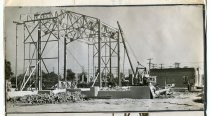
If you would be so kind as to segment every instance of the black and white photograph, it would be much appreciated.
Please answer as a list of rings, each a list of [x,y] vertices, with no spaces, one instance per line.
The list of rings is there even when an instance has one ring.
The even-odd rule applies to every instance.
[[[192,112],[148,112],[150,113],[146,112],[127,112],[121,113],[123,112],[119,113],[54,113],[53,116],[70,116],[68,115],[73,116],[85,116],[83,115],[88,116],[169,116],[167,115],[174,116],[178,116],[176,115],[183,116],[204,116],[204,112],[198,111],[194,111]],[[38,114],[33,113],[35,114],[8,114],[8,116],[34,116]],[[48,116],[53,114],[51,113],[42,113],[38,115],[42,116]]]
[[[133,112],[168,111],[204,111],[206,102],[206,66],[205,49],[206,45],[205,20],[205,6],[202,4],[181,5],[183,4],[171,5],[167,5],[99,6],[9,6],[4,8],[4,32],[5,54],[5,98],[6,112],[11,114],[18,113],[61,112]],[[143,114],[137,113],[136,115],[143,116]]]

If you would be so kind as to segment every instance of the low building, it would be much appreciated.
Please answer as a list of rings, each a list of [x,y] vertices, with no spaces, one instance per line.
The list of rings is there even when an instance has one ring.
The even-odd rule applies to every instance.
[[[150,74],[153,76],[157,76],[157,85],[158,83],[160,87],[163,87],[167,85],[165,84],[175,84],[175,87],[180,88],[184,88],[188,86],[188,84],[193,85],[194,85],[195,81],[196,73],[196,69],[194,68],[167,68],[163,69],[152,69],[150,70]]]

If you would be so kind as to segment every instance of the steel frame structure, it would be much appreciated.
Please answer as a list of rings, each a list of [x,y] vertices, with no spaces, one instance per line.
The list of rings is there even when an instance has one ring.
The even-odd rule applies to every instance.
[[[81,40],[85,41],[88,45],[88,75],[91,75],[90,68],[90,61],[91,59],[89,54],[90,50],[89,48],[92,48],[92,76],[95,80],[97,78],[100,87],[102,86],[102,82],[106,82],[107,76],[109,76],[116,72],[117,72],[116,77],[118,77],[119,85],[121,87],[120,70],[120,44],[122,43],[120,39],[120,33],[118,29],[108,25],[101,21],[100,19],[70,11],[64,10],[60,10],[60,11],[40,13],[33,14],[21,15],[21,20],[18,22],[14,22],[18,25],[22,25],[24,28],[24,42],[23,40],[24,48],[24,69],[25,75],[27,72],[25,66],[28,61],[28,66],[27,70],[35,67],[36,71],[29,70],[29,72],[35,72],[37,87],[40,90],[42,90],[42,67],[44,67],[47,72],[49,72],[44,60],[56,59],[58,64],[58,75],[60,74],[59,69],[60,62],[59,55],[60,55],[59,50],[60,50],[59,43],[60,41],[64,41],[64,77],[66,80],[66,45],[76,40]],[[58,51],[57,56],[53,57],[42,57],[49,42],[57,43],[57,47]],[[28,47],[29,57],[26,56],[26,50]],[[24,83],[28,83],[25,80],[29,80],[24,77]],[[114,64],[113,60],[118,62]]]

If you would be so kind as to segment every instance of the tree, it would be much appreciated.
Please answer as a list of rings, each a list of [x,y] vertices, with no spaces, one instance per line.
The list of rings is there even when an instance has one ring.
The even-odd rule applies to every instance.
[[[125,74],[121,72],[120,73],[120,77],[123,83],[124,80],[125,82]]]
[[[23,83],[24,75],[26,74],[19,74],[17,77],[17,89],[19,90],[21,87],[22,81]],[[16,77],[12,76],[10,80],[12,84],[13,85],[16,85]],[[28,82],[26,85],[26,87],[30,86]],[[28,77],[29,76],[26,76],[26,80]],[[14,87],[16,86],[14,86],[12,86]]]
[[[43,89],[51,89],[54,85],[58,83],[58,77],[59,79],[58,75],[53,72],[48,73],[42,72],[42,79]]]
[[[7,80],[11,78],[14,73],[12,72],[11,67],[11,63],[9,61],[5,60],[5,79]]]
[[[82,80],[82,78],[84,78],[84,82],[87,82],[87,73],[84,71],[83,71],[78,75],[80,83]]]
[[[108,84],[107,82],[108,86],[115,87],[117,84],[117,78],[114,78],[114,75],[111,73],[110,72],[107,76],[109,77],[107,78]]]
[[[71,69],[67,69],[67,81],[72,81],[76,78],[75,74]]]

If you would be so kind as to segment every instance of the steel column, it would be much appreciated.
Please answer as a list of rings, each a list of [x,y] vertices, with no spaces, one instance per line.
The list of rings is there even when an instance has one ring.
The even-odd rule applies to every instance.
[[[38,68],[37,66],[38,70],[39,84],[39,90],[42,90],[42,76],[41,72],[42,74],[41,65],[41,21],[39,21],[38,34],[38,60],[39,64],[38,62]]]
[[[111,50],[112,45],[111,42],[112,44],[111,39],[110,37],[109,40],[109,65],[110,71],[109,72],[111,77],[112,71],[112,48]]]
[[[102,87],[102,83],[101,74],[101,27],[100,20],[98,20],[98,73],[99,83],[99,87]]]
[[[17,29],[18,27],[16,23],[16,54],[15,67],[15,72],[16,84],[16,90],[18,88],[17,85],[17,37],[18,39],[17,33]]]
[[[89,71],[89,64],[90,66],[89,61],[89,43],[88,45],[88,75],[87,82],[90,82],[90,77],[89,74],[90,76]]]
[[[118,69],[116,70],[118,70],[117,74],[118,72],[117,76],[118,74],[118,86],[122,86],[121,83],[120,70],[120,43],[119,32],[117,32],[117,36],[118,36],[117,40],[118,52],[118,65],[117,63],[118,67],[117,65]]]
[[[67,82],[66,73],[66,36],[64,39],[64,76],[63,74],[65,81],[66,82]]]

